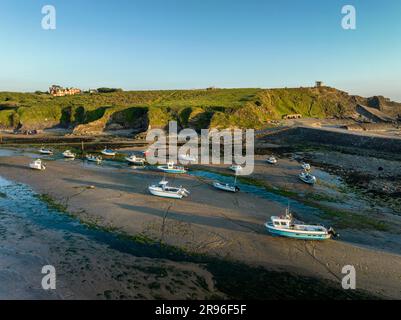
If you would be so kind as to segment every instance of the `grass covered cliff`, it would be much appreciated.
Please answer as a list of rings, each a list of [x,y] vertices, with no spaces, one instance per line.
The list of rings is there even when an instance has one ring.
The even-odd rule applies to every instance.
[[[321,118],[335,116],[341,117],[353,113],[357,103],[363,103],[367,100],[329,87],[314,88],[259,89],[255,88],[243,89],[181,90],[159,91],[135,91],[86,94],[62,97],[54,97],[50,95],[41,93],[26,93],[0,92],[0,127],[4,129],[20,128],[27,129],[43,129],[55,127],[73,128],[75,133],[80,134],[100,133],[106,130],[133,129],[139,132],[145,130],[149,127],[165,127],[169,120],[176,120],[181,127],[189,127],[197,129],[213,127],[218,128],[234,127],[249,128],[261,128],[270,120],[281,119],[283,115],[298,113],[305,117],[312,117]]]

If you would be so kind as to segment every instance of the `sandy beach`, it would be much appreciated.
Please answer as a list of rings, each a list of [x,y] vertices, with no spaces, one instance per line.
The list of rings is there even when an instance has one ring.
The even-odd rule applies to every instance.
[[[44,172],[36,172],[28,169],[29,157],[23,156],[0,157],[0,175],[8,179],[29,185],[39,194],[46,194],[60,203],[67,206],[68,211],[83,220],[109,228],[115,228],[130,235],[141,235],[191,252],[208,254],[244,262],[253,266],[262,266],[270,270],[290,271],[296,274],[332,280],[341,288],[341,268],[346,265],[354,265],[357,272],[357,287],[383,297],[401,299],[401,256],[377,250],[360,247],[340,240],[332,240],[320,243],[301,241],[272,237],[265,231],[264,224],[271,215],[281,214],[285,208],[283,204],[243,192],[234,195],[215,191],[205,179],[191,175],[169,176],[168,180],[174,185],[183,185],[191,191],[191,196],[182,200],[170,200],[153,197],[147,192],[147,186],[151,183],[159,181],[162,177],[160,173],[145,169],[134,169],[127,166],[100,166],[88,165],[81,161],[47,161],[48,169]],[[297,187],[298,183],[289,178],[286,183],[292,183]],[[289,177],[290,167],[283,167]]]

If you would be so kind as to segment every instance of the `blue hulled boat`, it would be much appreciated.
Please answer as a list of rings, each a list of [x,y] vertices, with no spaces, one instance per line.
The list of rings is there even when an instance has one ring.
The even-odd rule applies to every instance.
[[[114,150],[105,148],[105,149],[101,151],[102,154],[106,156],[116,156],[116,152]]]

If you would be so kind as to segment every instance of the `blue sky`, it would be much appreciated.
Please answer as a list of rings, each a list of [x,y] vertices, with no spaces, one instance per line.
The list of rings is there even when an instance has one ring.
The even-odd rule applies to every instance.
[[[397,0],[348,0],[344,1],[298,0],[121,0],[63,0],[2,0],[0,10],[0,91],[22,91],[45,90],[51,84],[56,83],[65,86],[76,86],[84,89],[105,86],[136,90],[153,89],[201,88],[214,85],[220,87],[292,87],[312,85],[318,79],[330,85],[353,93],[367,96],[381,94],[401,101],[401,1]],[[47,31],[41,29],[41,7],[48,4],[54,5],[57,11],[57,30]],[[357,12],[357,30],[345,30],[341,28],[341,7],[346,4],[355,5]]]

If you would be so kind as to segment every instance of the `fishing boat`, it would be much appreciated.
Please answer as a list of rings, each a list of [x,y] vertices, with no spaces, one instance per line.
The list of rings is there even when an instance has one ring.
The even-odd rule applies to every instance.
[[[98,164],[102,162],[102,157],[100,156],[96,156],[89,154],[87,155],[86,156],[86,160],[90,162],[94,162],[98,163]]]
[[[299,179],[305,183],[308,184],[312,185],[316,183],[317,180],[315,176],[308,172],[304,171],[299,174]]]
[[[76,154],[71,152],[70,150],[67,150],[63,152],[63,154],[64,158],[73,159],[75,159],[76,155]]]
[[[144,165],[145,161],[145,159],[143,158],[138,157],[133,154],[132,154],[127,157],[125,157],[126,161],[127,161],[132,164],[137,165]]]
[[[179,154],[178,157],[179,160],[187,163],[196,162],[197,160],[198,159],[194,156],[192,156],[188,154]]]
[[[242,172],[243,169],[242,166],[238,165],[233,165],[228,168],[236,173],[236,174]]]
[[[53,153],[53,151],[49,149],[47,149],[43,147],[42,146],[39,150],[39,153],[45,155],[52,155]]]
[[[270,222],[266,222],[265,226],[270,233],[279,236],[292,238],[306,240],[326,240],[339,235],[331,228],[327,229],[326,227],[319,225],[308,225],[294,220],[292,215],[288,208],[284,216],[272,216]]]
[[[270,164],[277,164],[278,161],[277,160],[274,156],[270,156],[266,161]]]
[[[180,166],[177,166],[173,163],[175,162],[168,162],[167,165],[158,166],[157,168],[162,171],[168,173],[179,174],[186,173],[186,171],[184,167]]]
[[[301,165],[302,169],[306,171],[310,171],[311,169],[311,167],[309,163],[307,163],[303,162]]]
[[[115,156],[116,154],[117,153],[113,150],[105,148],[105,149],[101,151],[102,154],[106,156]]]
[[[42,171],[46,169],[46,167],[42,160],[40,159],[36,159],[36,160],[29,164],[29,166],[31,169],[38,170]]]
[[[177,199],[181,199],[184,197],[188,196],[190,193],[188,190],[182,187],[172,187],[168,186],[168,182],[164,179],[161,181],[156,185],[152,185],[148,187],[150,193],[153,195],[160,197],[170,198]]]

